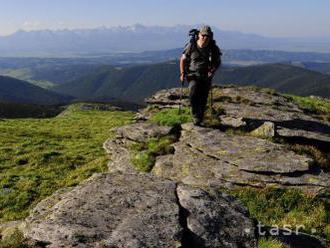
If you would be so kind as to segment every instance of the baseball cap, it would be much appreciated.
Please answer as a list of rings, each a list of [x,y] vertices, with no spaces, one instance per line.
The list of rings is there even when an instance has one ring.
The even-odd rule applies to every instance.
[[[211,27],[206,25],[207,26],[203,26],[200,30],[200,34],[202,34],[211,35],[212,33]]]

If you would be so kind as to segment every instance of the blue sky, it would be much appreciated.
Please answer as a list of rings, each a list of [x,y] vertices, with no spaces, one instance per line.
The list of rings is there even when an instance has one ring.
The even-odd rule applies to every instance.
[[[43,29],[84,28],[90,28],[104,26],[126,26],[134,24],[172,26],[178,24],[193,24],[206,23],[224,30],[231,30],[259,34],[267,36],[325,36],[330,37],[330,17],[329,13],[330,7],[330,0],[72,0],[71,0],[0,0],[0,35],[7,35],[20,29],[29,30]]]

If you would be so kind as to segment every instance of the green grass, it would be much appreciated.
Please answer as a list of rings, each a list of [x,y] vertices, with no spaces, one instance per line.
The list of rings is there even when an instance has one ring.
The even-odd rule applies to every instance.
[[[287,248],[289,247],[281,242],[274,239],[268,238],[270,239],[262,238],[258,241],[258,247],[261,248]]]
[[[108,111],[94,111],[73,111],[68,115],[50,119],[4,119],[0,124],[0,222],[21,219],[27,216],[30,209],[38,202],[58,189],[63,187],[76,185],[96,172],[105,171],[108,159],[102,147],[103,142],[112,135],[109,131],[111,128],[129,123],[134,115],[130,112]]]
[[[330,114],[330,100],[323,99],[312,97],[306,97],[284,94],[284,96],[285,96],[292,101],[297,103],[299,106],[307,111],[323,115],[326,115],[328,118]]]
[[[314,166],[318,167],[322,169],[326,172],[330,172],[330,156],[325,152],[324,152],[317,148],[311,145],[305,145],[295,144],[291,144],[293,145],[288,145],[289,149],[290,149],[299,154],[306,154],[312,157],[314,161],[313,167]]]
[[[150,119],[151,122],[157,123],[161,125],[172,126],[176,126],[187,122],[191,122],[193,120],[192,119],[189,108],[186,107],[181,109],[181,114],[179,114],[179,110],[175,108],[165,109],[159,111],[152,115]]]
[[[0,240],[0,248],[28,248],[29,246],[26,241],[22,232],[17,229],[13,230],[12,231],[12,232],[5,237]]]
[[[150,172],[152,169],[155,162],[155,156],[154,156],[150,153],[147,151],[141,151],[132,154],[131,161],[134,166],[138,171],[143,172]]]
[[[168,135],[158,138],[153,138],[149,139],[146,143],[135,143],[130,146],[131,157],[131,161],[134,166],[138,171],[143,172],[150,172],[154,165],[157,156],[171,153],[172,149],[171,144],[176,141],[176,137],[172,135]]]
[[[330,239],[330,219],[329,202],[320,197],[310,196],[305,194],[297,189],[289,189],[269,188],[261,189],[244,188],[240,189],[232,190],[231,193],[238,197],[248,209],[251,215],[264,225],[268,225],[270,226],[275,225],[282,227],[285,225],[289,225],[294,228],[300,225],[305,226],[302,231],[328,239]],[[316,232],[312,231],[314,228]]]

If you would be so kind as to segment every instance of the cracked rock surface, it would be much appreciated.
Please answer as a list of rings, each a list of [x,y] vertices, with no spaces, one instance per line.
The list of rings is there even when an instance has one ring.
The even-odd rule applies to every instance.
[[[149,139],[150,138],[158,138],[166,135],[170,133],[172,128],[171,127],[163,126],[158,125],[153,123],[133,123],[135,124],[128,125],[122,126],[124,127],[120,127],[116,130],[117,134],[117,137],[125,137],[126,139],[135,141],[139,142],[143,142]]]
[[[327,174],[320,172],[315,173],[310,170],[310,165],[313,160],[305,155],[300,155],[290,151],[282,145],[273,143],[267,140],[249,136],[229,135],[223,132],[209,128],[197,127],[191,124],[184,124],[180,140],[173,145],[175,149],[174,154],[167,155],[158,157],[152,172],[158,176],[184,182],[187,184],[204,186],[211,185],[248,185],[258,187],[264,187],[268,185],[276,185],[285,187],[294,186],[299,186],[310,191],[318,191],[323,188],[328,187],[330,178]]]
[[[223,193],[217,193],[211,194],[199,188],[193,188],[189,186],[181,184],[177,189],[178,198],[181,206],[187,211],[187,220],[186,224],[189,231],[187,234],[188,240],[184,244],[188,247],[257,247],[257,244],[255,234],[255,226],[252,220],[248,217],[248,213],[244,207],[232,197]]]
[[[132,248],[157,247],[256,247],[256,237],[254,233],[254,225],[243,206],[234,199],[219,192],[212,196],[203,190],[184,185],[177,186],[173,181],[158,178],[149,174],[127,173],[116,172],[96,175],[84,183],[64,193],[54,195],[44,200],[37,205],[26,221],[24,234],[30,239],[41,242],[49,247],[119,247]],[[237,229],[238,222],[244,228]],[[188,223],[186,226],[181,223]]]
[[[174,247],[176,241],[180,240],[181,227],[179,223],[179,208],[175,194],[176,186],[174,182],[157,178],[150,175],[121,173],[98,174],[83,184],[54,199],[54,196],[46,199],[37,205],[28,219],[25,235],[32,239],[50,243],[49,247],[71,247],[79,245],[79,247],[94,247],[98,245],[102,247]]]
[[[163,136],[171,134],[173,131],[171,127],[162,126],[155,124],[147,123],[141,122],[143,123],[135,123],[130,125],[126,125],[121,127],[116,130],[116,138],[107,140],[103,145],[104,149],[110,156],[110,161],[108,165],[109,172],[117,171],[130,172],[132,173],[136,171],[130,160],[130,152],[128,148],[132,143],[137,142],[145,142],[151,138],[159,138]]]

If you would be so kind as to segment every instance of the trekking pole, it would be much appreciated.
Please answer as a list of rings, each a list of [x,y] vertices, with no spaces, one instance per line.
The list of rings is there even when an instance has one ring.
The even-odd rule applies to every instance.
[[[181,82],[180,96],[179,105],[179,109],[178,114],[181,115],[182,104],[182,100],[183,92],[184,81]]]
[[[211,113],[213,116],[216,112],[213,106],[213,89],[212,82],[211,80],[210,93],[210,103]]]

